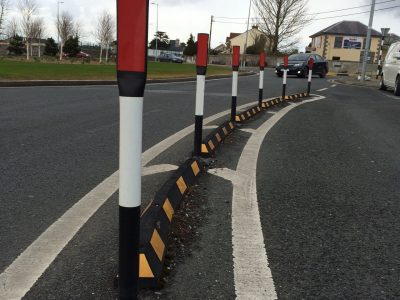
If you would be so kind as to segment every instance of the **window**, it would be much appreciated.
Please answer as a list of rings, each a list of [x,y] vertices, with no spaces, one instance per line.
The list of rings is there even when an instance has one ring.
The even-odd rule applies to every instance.
[[[334,49],[335,48],[342,48],[343,42],[343,37],[335,37]]]
[[[333,61],[340,61],[340,57],[334,56],[332,58]]]

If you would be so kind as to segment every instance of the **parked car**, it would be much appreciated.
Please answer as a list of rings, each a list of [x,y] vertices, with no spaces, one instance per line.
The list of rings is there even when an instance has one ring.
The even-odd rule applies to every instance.
[[[78,58],[89,58],[91,57],[90,54],[80,51],[76,56]]]
[[[320,55],[307,53],[302,53],[298,54],[294,54],[289,57],[288,71],[288,75],[296,75],[303,78],[307,77],[308,73],[308,63],[311,57],[314,59],[313,74],[318,74],[322,78],[324,78],[328,72],[329,68],[328,69],[328,64]],[[277,76],[282,77],[283,73],[284,65],[279,63],[276,67],[276,71]]]
[[[396,96],[400,96],[400,41],[391,45],[386,56],[385,60],[383,64],[380,83],[380,89],[385,90],[389,87],[394,89],[394,93]]]
[[[159,61],[162,62],[169,62],[178,63],[182,63],[184,62],[182,57],[176,55],[170,54],[161,54],[158,58]]]

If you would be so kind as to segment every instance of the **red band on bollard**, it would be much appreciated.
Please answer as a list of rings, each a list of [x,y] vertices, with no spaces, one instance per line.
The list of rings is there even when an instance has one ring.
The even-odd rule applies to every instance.
[[[118,31],[117,36],[118,46],[117,71],[146,72],[147,50],[147,34],[148,22],[147,18],[148,12],[148,0],[137,0],[133,1],[129,0],[117,0],[117,15],[118,17],[117,24]]]
[[[260,69],[263,70],[264,70],[265,66],[265,52],[261,52],[260,55]]]
[[[240,46],[233,46],[232,63],[232,67],[239,67],[240,63]]]
[[[197,58],[196,63],[197,67],[207,67],[208,59],[208,43],[209,35],[207,34],[201,33],[199,34],[198,35],[198,41]]]
[[[288,67],[288,63],[289,65],[288,61],[288,57],[286,54],[284,57],[284,66],[287,67]]]
[[[312,58],[310,58],[308,62],[309,71],[310,70],[312,70],[314,65],[314,59]]]

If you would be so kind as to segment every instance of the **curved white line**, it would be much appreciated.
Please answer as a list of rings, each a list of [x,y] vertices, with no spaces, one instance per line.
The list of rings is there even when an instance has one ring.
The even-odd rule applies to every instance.
[[[0,299],[21,299],[30,289],[69,242],[93,215],[118,189],[119,181],[119,171],[116,171],[97,186],[81,199],[66,212],[44,232],[14,260],[0,276]],[[192,133],[195,125],[191,125],[176,133],[147,150],[142,155],[142,165],[145,166],[163,152],[188,135]],[[231,113],[227,110],[209,117],[204,120],[204,125]],[[257,104],[257,101],[237,107],[243,109],[249,106]]]

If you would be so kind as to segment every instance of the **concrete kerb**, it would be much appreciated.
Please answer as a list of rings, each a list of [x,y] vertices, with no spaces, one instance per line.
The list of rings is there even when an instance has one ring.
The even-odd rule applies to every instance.
[[[157,287],[163,274],[164,262],[168,244],[170,231],[175,212],[179,209],[180,205],[192,187],[196,182],[200,175],[205,172],[206,166],[202,160],[194,157],[186,161],[171,177],[156,194],[153,200],[143,212],[141,218],[140,247],[140,260],[139,276],[141,288],[153,288]],[[226,138],[233,133],[237,126],[238,122],[226,121],[204,138],[202,146],[202,156],[207,157],[214,156],[217,149]],[[262,111],[273,107],[283,102],[281,98],[274,98],[263,101],[262,109],[258,106],[253,107],[240,114],[240,122],[247,121]],[[285,101],[296,101],[309,96],[306,92],[285,97]]]
[[[40,86],[44,87],[55,86],[53,87],[60,86],[112,86],[117,85],[117,80],[31,80],[25,81],[21,80],[13,81],[9,81],[0,81],[0,87],[31,87]],[[151,84],[158,83],[165,83],[188,82],[197,80],[195,77],[186,77],[184,78],[155,79],[148,80],[147,83]],[[220,79],[231,78],[230,74],[226,75],[213,75],[205,77],[207,80]],[[249,71],[251,72],[244,72],[239,74],[239,76],[248,76],[255,75],[255,72]]]

